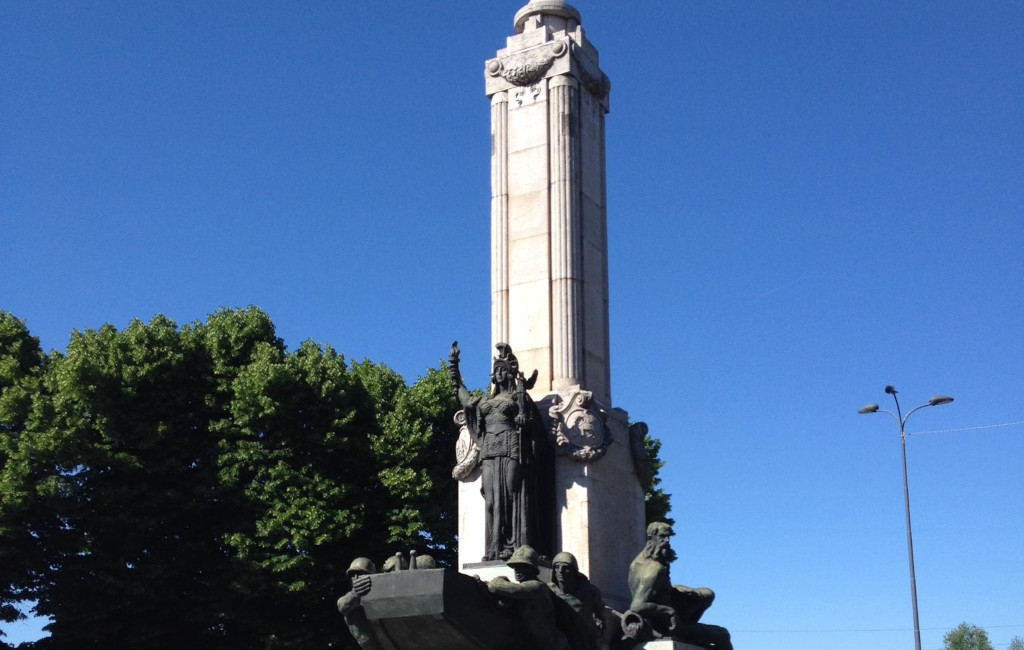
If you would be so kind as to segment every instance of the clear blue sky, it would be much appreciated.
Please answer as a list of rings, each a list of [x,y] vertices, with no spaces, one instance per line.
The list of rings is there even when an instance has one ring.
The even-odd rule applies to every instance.
[[[732,0],[603,2],[576,1],[613,85],[607,125],[613,399],[664,441],[665,485],[674,496],[679,561],[673,567],[674,581],[713,586],[720,596],[706,619],[731,627],[738,648],[765,650],[895,650],[913,647],[898,428],[888,416],[855,414],[866,401],[890,407],[882,388],[894,383],[908,408],[944,392],[957,402],[914,414],[908,431],[968,430],[911,435],[908,450],[923,647],[940,649],[944,632],[964,620],[986,627],[997,648],[1024,632],[1024,289],[1024,4],[1010,0],[751,3]],[[451,339],[459,339],[468,378],[483,386],[489,367],[489,104],[483,93],[483,62],[503,46],[522,0],[426,2],[6,2],[0,8],[0,304],[25,320],[46,348],[64,349],[71,331],[163,313],[184,325],[224,306],[256,305],[268,311],[290,348],[311,337],[355,358],[386,362],[412,380],[446,356]]]

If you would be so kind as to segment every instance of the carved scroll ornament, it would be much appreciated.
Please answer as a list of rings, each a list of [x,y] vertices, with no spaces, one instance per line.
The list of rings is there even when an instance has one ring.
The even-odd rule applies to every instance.
[[[580,73],[581,77],[581,83],[593,96],[599,100],[603,100],[608,96],[611,86],[609,78],[601,73],[600,78],[592,76],[585,71],[581,69]]]
[[[459,436],[456,443],[456,464],[452,471],[452,477],[458,480],[467,480],[478,466],[480,459],[480,449],[467,426],[465,412],[459,409],[454,416],[454,421],[459,427]]]
[[[518,53],[504,59],[491,61],[487,67],[488,74],[492,76],[501,76],[507,81],[517,86],[528,86],[533,84],[544,76],[556,59],[569,50],[565,42],[557,41],[546,47],[541,47]]]

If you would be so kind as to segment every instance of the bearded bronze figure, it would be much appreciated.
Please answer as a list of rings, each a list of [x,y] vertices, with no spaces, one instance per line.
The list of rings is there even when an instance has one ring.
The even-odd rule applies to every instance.
[[[628,582],[632,598],[630,609],[622,618],[622,629],[626,636],[638,640],[654,638],[668,638],[709,648],[733,650],[729,633],[724,627],[699,623],[701,617],[714,601],[715,593],[706,587],[696,588],[671,584],[669,566],[677,557],[669,542],[674,530],[665,522],[654,522],[647,527],[645,547],[632,562],[629,569]]]

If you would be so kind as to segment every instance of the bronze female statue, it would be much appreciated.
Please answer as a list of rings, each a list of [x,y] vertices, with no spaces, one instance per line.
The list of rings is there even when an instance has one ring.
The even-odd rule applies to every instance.
[[[527,380],[519,370],[518,360],[507,343],[496,344],[499,355],[493,362],[489,395],[473,396],[463,383],[459,367],[459,350],[455,341],[449,359],[449,372],[466,417],[466,424],[479,448],[482,488],[486,508],[485,555],[483,560],[507,560],[517,548],[526,544],[543,545],[541,527],[538,521],[541,509],[538,503],[538,483],[546,441],[536,406],[526,391],[536,382],[537,371]]]

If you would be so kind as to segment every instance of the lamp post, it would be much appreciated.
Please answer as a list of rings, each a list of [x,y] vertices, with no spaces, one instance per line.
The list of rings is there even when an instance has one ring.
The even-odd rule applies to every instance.
[[[897,391],[891,384],[884,388],[886,393],[892,395],[896,405],[896,413],[880,409],[878,404],[872,403],[865,406],[857,411],[861,414],[867,414],[880,412],[888,414],[896,419],[900,426],[901,448],[903,471],[904,494],[911,589],[912,605],[914,622],[915,650],[921,650],[921,641],[917,597],[912,535],[905,441],[906,437],[905,426],[908,419],[913,413],[925,407],[943,405],[955,401],[952,397],[941,395],[933,396],[928,402],[913,409],[903,418],[897,396]]]

